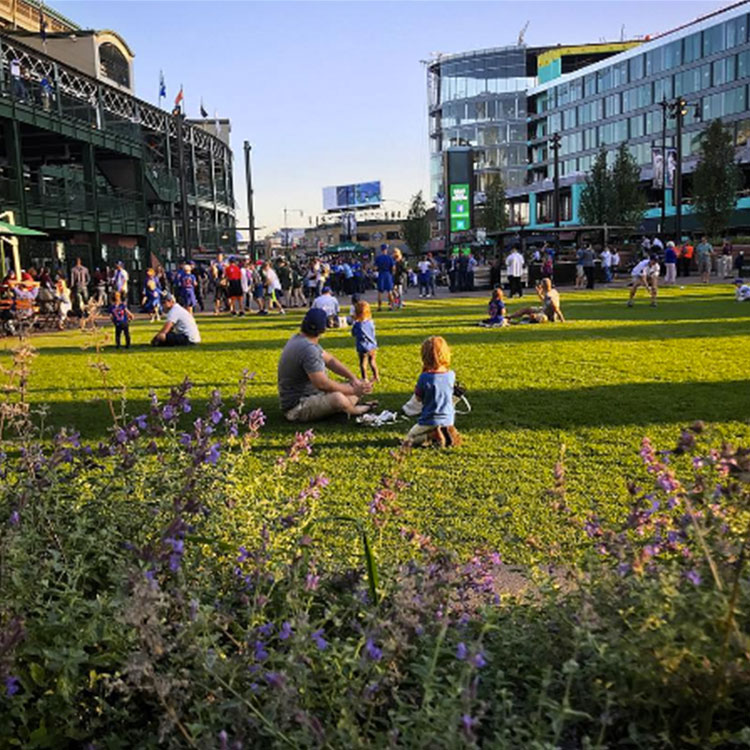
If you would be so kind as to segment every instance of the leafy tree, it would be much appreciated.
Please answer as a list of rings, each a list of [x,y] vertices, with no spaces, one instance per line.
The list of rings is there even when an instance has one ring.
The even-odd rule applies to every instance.
[[[713,120],[700,137],[699,162],[693,174],[693,195],[696,214],[707,235],[717,239],[727,227],[735,204],[736,193],[741,185],[741,174],[736,164],[732,136],[731,132],[723,126],[720,119]]]
[[[624,142],[619,146],[611,173],[611,183],[613,191],[611,216],[613,224],[630,227],[638,227],[641,223],[646,206],[646,197],[640,186],[640,167]]]
[[[606,148],[602,146],[586,179],[586,183],[581,195],[580,212],[584,224],[594,225],[613,224],[613,198],[614,190],[612,174],[607,166],[607,153]]]
[[[495,175],[489,183],[486,192],[486,202],[481,212],[480,223],[487,231],[494,231],[506,229],[508,220],[507,213],[505,188],[502,179],[500,175]]]
[[[420,253],[425,245],[430,239],[430,226],[427,216],[427,208],[422,195],[422,190],[412,197],[406,220],[402,224],[402,234],[407,245],[413,253]]]

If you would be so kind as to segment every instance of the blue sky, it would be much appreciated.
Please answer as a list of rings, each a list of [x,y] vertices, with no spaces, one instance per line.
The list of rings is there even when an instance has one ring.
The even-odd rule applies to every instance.
[[[182,82],[188,115],[197,118],[201,97],[208,112],[231,118],[239,224],[247,225],[242,144],[245,138],[252,143],[256,225],[264,226],[261,235],[283,224],[283,207],[304,210],[304,217],[289,218],[289,225],[306,226],[310,216],[321,214],[323,186],[381,179],[384,197],[405,203],[418,190],[428,191],[428,157],[425,74],[421,61],[435,51],[446,53],[513,44],[527,19],[526,43],[532,45],[618,40],[624,23],[626,38],[662,32],[729,4],[725,2],[637,0],[489,2],[248,2],[241,0],[59,0],[49,4],[83,27],[116,30],[135,52],[135,91],[140,98],[157,103],[159,69],[164,70],[170,106]],[[386,204],[389,210],[404,210],[403,203]]]

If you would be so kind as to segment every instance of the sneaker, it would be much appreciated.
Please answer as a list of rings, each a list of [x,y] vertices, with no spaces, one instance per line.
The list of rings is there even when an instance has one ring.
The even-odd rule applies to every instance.
[[[280,313],[281,315],[285,315],[286,313],[287,312],[283,309],[280,309]]]
[[[627,305],[627,307],[633,307],[633,302],[632,300],[628,300]]]

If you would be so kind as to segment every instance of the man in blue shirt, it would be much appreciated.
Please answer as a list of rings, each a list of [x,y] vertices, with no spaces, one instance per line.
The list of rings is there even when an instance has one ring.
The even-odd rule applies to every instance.
[[[378,310],[382,310],[382,296],[385,292],[388,296],[389,306],[392,306],[394,302],[393,291],[394,286],[393,273],[394,263],[393,259],[388,253],[387,245],[383,244],[380,249],[380,253],[375,259],[375,266],[378,272],[377,280],[378,302]]]

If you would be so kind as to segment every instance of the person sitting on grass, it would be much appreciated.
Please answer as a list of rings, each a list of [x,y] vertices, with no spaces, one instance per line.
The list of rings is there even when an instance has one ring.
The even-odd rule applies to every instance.
[[[526,322],[536,324],[550,322],[566,322],[562,312],[559,292],[552,287],[552,281],[548,278],[544,278],[536,286],[536,293],[542,303],[542,307],[529,307],[523,308],[507,316],[510,322]]]
[[[339,327],[339,314],[340,310],[338,300],[333,295],[330,286],[324,286],[320,295],[313,300],[311,308],[320,309],[326,313],[328,321],[328,328]]]
[[[302,321],[300,332],[292,336],[285,345],[279,360],[277,374],[280,405],[285,418],[291,422],[311,422],[339,413],[344,413],[350,416],[358,416],[370,412],[377,402],[359,404],[360,398],[364,395],[372,392],[372,384],[363,379],[359,379],[344,365],[320,346],[319,340],[327,328],[327,314],[319,308],[310,308]],[[344,384],[328,377],[326,369],[346,379]]]
[[[750,285],[744,283],[744,280],[741,278],[737,278],[734,282],[736,289],[736,300],[739,302],[750,302]]]
[[[375,326],[372,317],[370,305],[365,301],[358,301],[355,306],[351,333],[355,340],[355,344],[359,359],[360,371],[362,379],[366,379],[366,363],[368,363],[375,383],[380,381],[378,368],[376,363],[377,349],[377,341],[375,335]]]
[[[456,380],[455,372],[450,369],[451,353],[447,343],[443,337],[433,335],[424,341],[421,348],[423,369],[415,388],[415,396],[423,405],[418,421],[410,430],[403,442],[404,447],[424,445],[434,445],[438,447],[451,447],[460,445],[461,439],[454,425],[455,417],[455,409],[453,401],[454,388]]]
[[[478,326],[485,327],[502,327],[509,324],[505,316],[506,310],[506,306],[504,301],[502,288],[496,287],[493,292],[489,305],[488,312],[488,318],[480,322]]]
[[[195,320],[189,312],[175,301],[174,295],[164,293],[162,303],[167,316],[163,327],[152,339],[152,346],[167,347],[192,345],[200,343],[201,337]]]
[[[116,349],[121,349],[121,340],[123,333],[125,340],[125,348],[129,349],[131,344],[131,340],[129,328],[129,322],[134,318],[133,314],[129,311],[127,303],[122,301],[122,296],[120,292],[115,292],[113,298],[113,303],[110,309],[111,318],[115,328],[115,339]]]
[[[632,307],[634,298],[638,288],[642,286],[649,290],[651,301],[651,306],[655,308],[658,289],[658,282],[660,267],[656,256],[653,255],[649,258],[641,261],[631,270],[631,287],[627,306]]]

